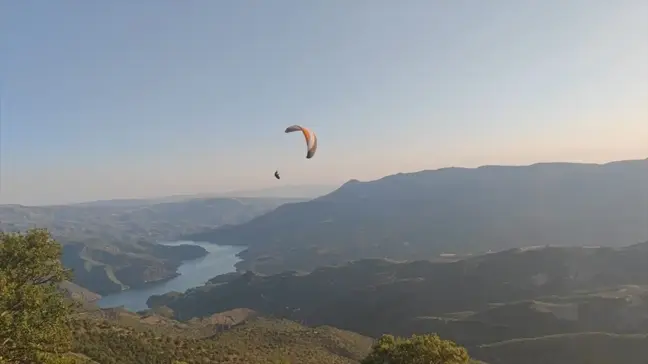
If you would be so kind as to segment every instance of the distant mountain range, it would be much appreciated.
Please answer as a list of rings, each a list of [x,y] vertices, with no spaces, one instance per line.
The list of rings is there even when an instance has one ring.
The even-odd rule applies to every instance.
[[[333,191],[339,187],[339,185],[289,185],[285,186],[275,187],[253,190],[245,190],[222,193],[218,194],[218,196],[225,197],[254,197],[259,198],[263,197],[268,198],[294,198],[313,199],[327,194]]]
[[[63,246],[63,263],[74,270],[74,282],[96,293],[105,294],[141,286],[147,283],[168,279],[177,275],[176,269],[182,261],[203,256],[206,252],[203,248],[192,246],[160,246],[154,242],[175,240],[184,235],[203,231],[225,225],[233,225],[246,222],[285,203],[299,202],[328,193],[336,187],[321,185],[298,185],[256,190],[209,194],[176,196],[146,199],[120,199],[93,201],[64,205],[38,206],[25,206],[16,204],[0,205],[0,231],[23,231],[33,227],[47,228]]]
[[[388,176],[371,182],[349,181],[330,194],[308,201],[285,204],[244,224],[219,228],[185,236],[192,240],[210,241],[219,244],[249,246],[238,268],[269,274],[287,270],[308,271],[317,266],[339,264],[356,259],[371,258],[388,258],[397,260],[440,259],[443,253],[463,256],[517,247],[540,245],[581,246],[617,246],[648,240],[648,159],[612,162],[605,164],[543,163],[526,166],[487,166],[476,168],[449,168]]]
[[[395,175],[369,182],[350,181],[334,191],[309,201],[305,198],[187,197],[176,196],[159,200],[112,200],[61,206],[28,207],[17,205],[0,205],[0,228],[6,231],[38,226],[48,228],[63,245],[63,263],[75,270],[75,279],[60,286],[67,296],[85,303],[75,318],[73,355],[87,363],[191,362],[256,363],[280,362],[357,364],[369,349],[372,339],[384,333],[405,336],[415,333],[437,333],[466,347],[472,357],[490,364],[574,364],[609,363],[644,364],[648,350],[648,159],[598,164],[547,163],[521,167],[488,166],[474,169],[454,168]],[[151,310],[137,315],[120,309],[97,310],[92,303],[102,294],[173,277],[180,261],[204,255],[204,249],[190,246],[168,247],[152,243],[156,240],[174,240],[182,238],[248,246],[239,272],[215,277],[206,286],[149,298]]]
[[[225,225],[246,222],[287,202],[304,201],[296,198],[216,198],[171,198],[163,202],[159,200],[123,200],[101,201],[59,206],[42,206],[0,205],[0,231],[23,231],[32,227],[47,228],[63,246],[63,263],[74,270],[74,282],[96,293],[105,294],[177,276],[176,269],[182,261],[203,256],[206,252],[203,248],[192,246],[161,246],[154,242],[176,240],[179,236]]]
[[[261,198],[284,199],[302,199],[306,200],[315,198],[329,193],[338,188],[340,185],[285,185],[281,186],[259,189],[241,190],[225,192],[202,193],[194,194],[178,195],[150,198],[128,199],[116,199],[92,201],[67,204],[67,206],[88,206],[117,207],[138,206],[163,203],[176,202],[180,202],[192,199],[225,198]]]
[[[545,163],[519,167],[487,166],[476,168],[449,168],[388,176],[371,182],[349,181],[331,193],[309,200],[305,198],[198,197],[176,196],[159,199],[99,201],[71,205],[30,207],[15,205],[0,205],[0,229],[7,231],[23,230],[30,227],[46,227],[64,244],[64,263],[75,270],[74,282],[94,292],[104,294],[173,277],[181,261],[205,255],[205,250],[197,247],[161,247],[151,242],[162,240],[202,240],[224,245],[247,245],[238,268],[268,275],[290,270],[307,272],[319,266],[336,265],[364,258],[387,258],[399,261],[427,259],[441,261],[449,261],[490,251],[538,245],[579,246],[617,246],[648,240],[648,159],[603,164]],[[325,193],[328,186],[284,186],[261,191],[248,191],[248,195],[285,195],[290,191],[298,195]]]

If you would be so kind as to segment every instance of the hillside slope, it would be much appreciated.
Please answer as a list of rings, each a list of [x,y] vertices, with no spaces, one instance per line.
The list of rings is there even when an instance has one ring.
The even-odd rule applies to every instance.
[[[478,350],[473,350],[473,354],[491,364],[511,364],[515,363],[534,364],[613,364],[617,363],[630,364],[645,364],[648,357],[648,335],[644,334],[638,335],[620,335],[600,333],[580,333],[578,334],[556,335],[539,338],[513,340],[495,344],[482,346]]]
[[[118,310],[102,310],[82,314],[76,319],[74,352],[83,357],[104,364],[130,364],[149,363],[172,364],[176,360],[188,363],[257,364],[289,363],[312,364],[357,364],[369,351],[374,340],[357,334],[329,327],[308,328],[291,321],[261,317],[249,311],[242,319],[232,325],[221,325],[219,316],[228,316],[232,313],[225,313],[200,321],[182,323],[154,315],[139,315]]]
[[[468,348],[523,337],[537,337],[556,334],[598,331],[625,334],[648,333],[648,242],[623,248],[561,248],[515,249],[450,263],[435,263],[424,261],[408,263],[394,263],[382,260],[362,260],[340,267],[319,268],[307,275],[287,273],[265,277],[250,273],[217,277],[206,286],[190,290],[186,293],[151,297],[148,304],[154,307],[168,306],[180,320],[203,316],[237,307],[243,307],[312,325],[329,325],[375,337],[387,332],[402,336],[418,333],[435,332]]]
[[[101,296],[82,287],[76,284],[69,281],[63,281],[59,286],[62,291],[66,297],[70,298],[78,302],[83,303],[91,304],[101,299]]]
[[[74,356],[86,363],[116,364],[145,363],[174,364],[177,360],[185,363],[260,364],[290,363],[295,364],[357,364],[369,352],[373,339],[351,332],[337,329],[329,326],[307,327],[288,320],[264,317],[253,311],[239,309],[188,322],[179,322],[154,314],[137,314],[118,309],[108,309],[79,313],[75,319],[74,342]],[[578,364],[611,363],[644,364],[648,348],[648,335],[622,335],[599,333],[578,333],[511,340],[473,347],[470,351],[471,357],[481,359],[470,363],[495,364]]]
[[[614,245],[648,241],[648,159],[602,164],[546,163],[520,167],[486,166],[474,169],[452,168],[388,176],[372,182],[350,181],[332,193],[310,201],[284,205],[247,223],[192,235],[190,239],[205,240],[220,244],[237,244],[249,246],[239,267],[267,274],[290,270],[309,271],[313,267],[366,258],[389,258],[398,260],[435,259],[442,253],[474,254],[516,247],[539,245]]]

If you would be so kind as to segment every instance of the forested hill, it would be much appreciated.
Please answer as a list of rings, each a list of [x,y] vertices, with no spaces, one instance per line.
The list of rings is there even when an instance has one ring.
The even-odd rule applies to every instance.
[[[312,325],[329,325],[375,337],[387,332],[403,336],[433,332],[471,349],[519,338],[540,338],[553,335],[605,332],[618,335],[648,334],[648,242],[621,248],[542,247],[530,249],[514,249],[449,263],[435,263],[424,261],[397,263],[381,260],[362,260],[339,267],[319,268],[306,276],[288,272],[266,277],[250,273],[217,277],[208,285],[180,294],[154,296],[148,301],[153,307],[169,307],[180,320],[201,317],[236,307],[245,307]],[[484,348],[484,353],[497,350]],[[570,340],[581,340],[569,335]]]
[[[544,163],[527,166],[486,166],[478,168],[449,168],[388,176],[378,180],[368,182],[350,181],[332,193],[310,201],[284,205],[247,223],[191,235],[191,239],[211,241],[220,244],[239,244],[249,246],[240,267],[263,273],[276,273],[285,270],[309,270],[317,266],[341,263],[361,258],[433,259],[444,253],[479,253],[516,247],[540,245],[621,245],[648,240],[648,159],[612,162],[606,164]]]
[[[192,363],[257,364],[360,364],[362,359],[368,355],[375,339],[327,326],[309,327],[289,320],[265,317],[248,310],[237,310],[220,313],[201,320],[178,322],[153,314],[140,315],[117,310],[105,310],[81,315],[75,320],[74,343],[73,350],[77,356],[92,360],[83,363],[120,364],[159,363],[164,364]],[[455,362],[461,364],[581,364],[604,363],[642,364],[648,355],[648,335],[634,334],[577,333],[511,340],[473,348],[468,351],[473,360]],[[400,363],[413,364],[417,362],[412,360]],[[362,363],[373,364],[384,363],[367,361]],[[455,364],[452,362],[440,362],[444,364]]]
[[[136,314],[118,309],[79,313],[74,319],[74,344],[72,350],[75,354],[102,364],[136,364],[147,363],[174,364],[178,363],[267,364],[281,363],[318,364],[356,364],[369,353],[373,340],[358,334],[329,327],[308,327],[286,320],[259,316],[253,311],[241,309],[217,314],[205,319],[188,322],[178,322],[156,314]]]

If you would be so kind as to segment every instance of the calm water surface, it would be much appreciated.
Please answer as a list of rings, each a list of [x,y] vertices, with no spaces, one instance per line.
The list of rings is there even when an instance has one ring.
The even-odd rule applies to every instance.
[[[166,242],[161,244],[166,245],[197,245],[205,248],[209,253],[205,256],[198,259],[184,262],[178,269],[179,276],[168,281],[150,285],[144,288],[138,289],[133,289],[117,293],[104,296],[98,303],[100,307],[104,308],[122,306],[130,310],[138,311],[147,309],[146,301],[150,296],[163,294],[172,291],[184,292],[188,289],[202,285],[208,280],[218,275],[235,271],[234,265],[241,260],[235,256],[246,248],[238,246],[221,246],[208,243],[185,241],[178,241],[176,242]]]

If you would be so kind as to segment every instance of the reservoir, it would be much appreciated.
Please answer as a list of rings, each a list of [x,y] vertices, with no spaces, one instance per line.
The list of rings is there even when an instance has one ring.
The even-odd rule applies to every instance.
[[[101,308],[124,306],[127,310],[138,311],[148,309],[146,302],[150,296],[164,294],[173,291],[184,292],[188,289],[202,285],[215,276],[236,271],[234,265],[241,260],[236,255],[246,247],[234,246],[221,246],[209,243],[185,241],[161,243],[165,245],[195,245],[203,247],[209,253],[205,256],[194,260],[184,262],[178,269],[179,276],[164,282],[154,283],[142,288],[128,290],[104,296],[98,303]]]

